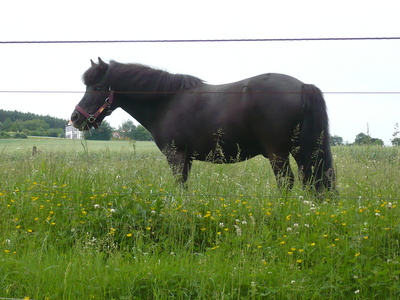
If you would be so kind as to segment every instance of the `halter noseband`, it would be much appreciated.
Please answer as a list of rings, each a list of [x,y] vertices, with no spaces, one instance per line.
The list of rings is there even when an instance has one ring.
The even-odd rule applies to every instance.
[[[106,111],[107,116],[111,114],[113,110],[111,108],[114,98],[114,93],[111,89],[111,87],[110,86],[108,96],[105,100],[105,102],[94,114],[90,114],[88,113],[82,108],[78,105],[76,105],[75,109],[81,113],[85,118],[86,116],[86,121],[92,124],[96,121],[97,117],[107,108],[107,113]]]

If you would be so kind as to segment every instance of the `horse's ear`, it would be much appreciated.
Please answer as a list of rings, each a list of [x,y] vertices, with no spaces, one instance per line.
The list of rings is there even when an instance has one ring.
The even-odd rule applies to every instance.
[[[98,57],[99,65],[101,69],[107,69],[108,67],[107,63],[106,63],[103,61],[102,61],[100,57]]]
[[[93,60],[89,60],[91,61],[91,66],[94,67],[96,66],[96,63],[93,62]]]

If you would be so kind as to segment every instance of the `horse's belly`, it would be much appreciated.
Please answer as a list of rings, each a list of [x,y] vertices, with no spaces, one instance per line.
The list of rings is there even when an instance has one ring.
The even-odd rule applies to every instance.
[[[214,143],[213,147],[198,149],[199,150],[193,149],[194,151],[193,159],[204,161],[209,161],[215,163],[234,163],[246,160],[256,156],[260,154],[264,154],[262,148],[254,142],[250,143],[224,143],[224,141],[219,141],[221,142]]]

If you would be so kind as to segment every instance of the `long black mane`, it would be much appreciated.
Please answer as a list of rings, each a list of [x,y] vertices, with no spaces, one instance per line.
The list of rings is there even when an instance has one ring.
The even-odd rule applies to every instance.
[[[190,75],[176,74],[172,74],[168,72],[152,68],[148,66],[140,64],[122,64],[112,60],[109,65],[104,65],[103,68],[101,66],[97,65],[89,69],[84,73],[83,78],[85,85],[93,85],[98,83],[103,80],[114,89],[124,91],[138,92],[144,91],[149,92],[153,91],[158,92],[177,92],[204,84],[204,81],[196,77]]]

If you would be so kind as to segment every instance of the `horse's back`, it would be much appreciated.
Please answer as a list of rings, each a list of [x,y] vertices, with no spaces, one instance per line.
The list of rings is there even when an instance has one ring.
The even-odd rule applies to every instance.
[[[186,149],[185,151],[196,153],[199,159],[204,159],[210,152],[215,150],[217,140],[226,154],[233,157],[240,151],[242,158],[252,157],[259,154],[268,155],[267,145],[273,148],[285,147],[289,144],[295,127],[301,121],[302,109],[302,82],[290,76],[274,73],[267,73],[228,84],[216,85],[203,84],[177,95],[173,98],[156,139],[162,145],[173,140],[175,145]]]

